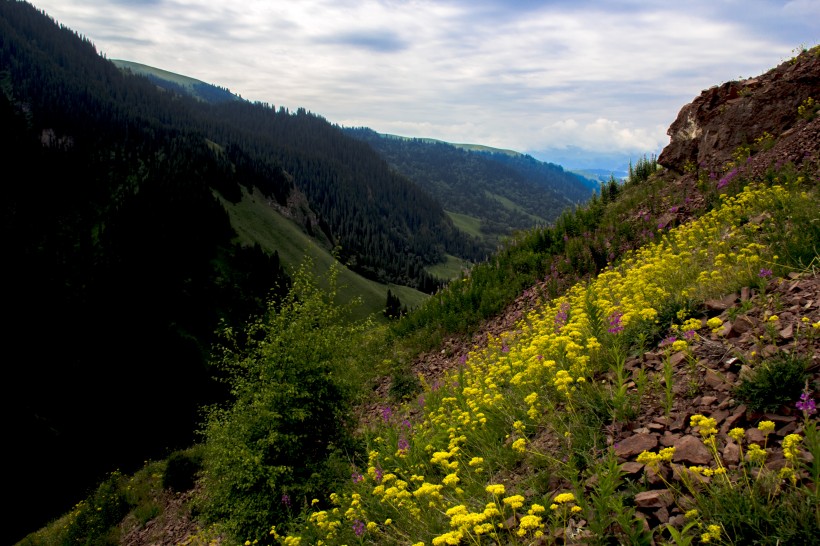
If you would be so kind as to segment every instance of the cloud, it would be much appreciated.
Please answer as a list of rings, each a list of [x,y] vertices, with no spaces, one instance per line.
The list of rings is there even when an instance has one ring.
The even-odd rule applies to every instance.
[[[370,52],[378,53],[382,52],[387,53],[393,53],[407,48],[407,43],[395,34],[378,30],[369,30],[371,31],[351,32],[346,32],[329,36],[317,38],[315,42],[321,44],[326,44],[347,46],[351,46],[355,48],[361,48]]]
[[[228,0],[215,3],[208,0],[104,0],[92,6],[80,0],[44,0],[37,6],[92,40],[107,56],[144,63],[230,88],[248,98],[295,109],[299,105],[343,125],[365,125],[379,131],[525,150],[575,146],[582,149],[654,151],[669,141],[665,132],[681,107],[711,85],[764,72],[790,56],[794,47],[815,45],[820,26],[813,14],[820,13],[820,0],[769,1],[765,0],[694,1],[681,5],[660,0],[644,1],[468,0]]]

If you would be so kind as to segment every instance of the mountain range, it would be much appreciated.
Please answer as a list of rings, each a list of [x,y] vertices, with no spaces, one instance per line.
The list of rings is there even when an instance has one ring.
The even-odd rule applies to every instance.
[[[342,263],[344,298],[365,297],[364,314],[376,314],[383,308],[389,286],[405,305],[416,306],[466,265],[485,259],[500,235],[533,223],[554,221],[562,205],[581,202],[592,190],[582,178],[566,175],[559,189],[533,183],[539,171],[561,171],[527,158],[529,174],[521,174],[523,165],[503,167],[552,200],[547,211],[514,200],[533,196],[523,191],[514,196],[503,186],[485,191],[493,210],[460,212],[446,210],[444,204],[364,142],[316,114],[242,100],[221,88],[151,69],[149,75],[137,64],[105,60],[92,43],[26,2],[1,2],[0,7],[0,148],[8,166],[2,203],[5,286],[4,306],[11,320],[1,337],[7,345],[27,348],[25,362],[13,367],[3,385],[3,410],[9,421],[9,445],[27,446],[11,455],[16,472],[7,486],[21,504],[39,506],[14,522],[23,529],[69,506],[79,493],[114,467],[127,469],[192,442],[201,405],[224,399],[225,389],[213,380],[209,354],[219,328],[241,328],[248,318],[265,312],[267,301],[287,293],[293,270],[309,255],[316,269]],[[502,168],[499,157],[486,162],[485,152],[471,152],[484,169]],[[134,433],[145,422],[153,423],[150,434]],[[504,210],[504,222],[491,217]],[[485,169],[482,184],[493,178]]]

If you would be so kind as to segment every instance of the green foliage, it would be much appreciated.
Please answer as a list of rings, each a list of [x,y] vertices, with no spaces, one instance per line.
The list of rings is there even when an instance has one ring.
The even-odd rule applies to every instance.
[[[411,372],[408,366],[404,365],[395,365],[391,373],[391,378],[389,390],[389,395],[391,399],[397,402],[405,401],[411,398],[420,392],[422,387],[418,377]]]
[[[465,232],[476,235],[482,243],[484,251],[491,252],[500,238],[511,235],[515,231],[554,221],[564,208],[589,199],[593,189],[589,181],[556,165],[539,161],[527,155],[465,148],[438,141],[405,138],[382,135],[366,128],[346,129],[347,134],[369,143],[399,172],[406,176],[435,198],[451,216],[480,221],[480,231],[468,225]],[[457,224],[461,229],[465,223]]]
[[[406,307],[403,307],[399,298],[388,288],[385,307],[383,313],[388,319],[398,319],[407,312]]]
[[[202,449],[190,449],[185,451],[177,451],[172,453],[168,459],[162,477],[162,484],[163,488],[178,492],[188,491],[194,487],[198,473],[202,470],[203,458]]]
[[[221,521],[225,529],[237,539],[262,539],[259,534],[328,489],[340,477],[331,461],[353,448],[350,433],[350,405],[355,393],[353,385],[363,380],[352,372],[363,357],[364,338],[369,322],[348,322],[348,309],[335,305],[335,269],[330,272],[329,293],[319,289],[308,272],[311,265],[305,264],[295,275],[292,290],[280,305],[270,305],[267,315],[251,325],[244,339],[235,339],[230,329],[224,332],[225,341],[218,366],[230,374],[230,386],[235,401],[228,407],[211,409],[207,416],[203,483],[205,488],[204,514],[212,521]]]
[[[128,513],[129,507],[121,486],[124,477],[116,471],[96,489],[93,495],[77,504],[70,514],[61,545],[107,546],[118,544],[117,526],[124,516]]]
[[[630,160],[629,169],[629,175],[627,180],[627,184],[638,184],[647,181],[651,175],[657,171],[658,165],[656,156],[653,153],[648,159],[646,156],[640,157],[634,167]]]
[[[497,250],[490,260],[474,265],[468,275],[464,275],[434,295],[420,307],[394,325],[393,330],[398,337],[417,340],[420,350],[427,350],[445,335],[473,332],[482,321],[499,313],[526,290],[536,290],[533,286],[539,284],[537,297],[555,297],[579,279],[596,273],[617,259],[625,251],[651,239],[657,230],[657,221],[649,213],[637,221],[623,221],[624,215],[647,201],[646,194],[657,190],[664,182],[658,177],[649,178],[657,169],[656,159],[640,160],[635,176],[646,177],[644,183],[621,185],[612,179],[606,186],[606,198],[595,196],[583,207],[565,210],[551,227],[540,227],[516,234]]]
[[[804,100],[798,108],[798,115],[803,118],[810,121],[814,118],[818,110],[820,110],[820,104],[817,103],[814,98],[810,97]]]
[[[807,375],[806,371],[807,359],[784,352],[780,352],[756,366],[749,376],[743,377],[734,394],[754,411],[772,412],[797,399],[802,391]]]

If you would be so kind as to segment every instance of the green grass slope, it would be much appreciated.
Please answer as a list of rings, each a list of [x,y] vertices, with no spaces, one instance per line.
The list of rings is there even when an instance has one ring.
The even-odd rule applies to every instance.
[[[311,260],[316,278],[321,278],[337,261],[331,252],[317,244],[315,240],[303,232],[296,224],[268,205],[268,200],[257,192],[250,194],[245,192],[241,201],[235,204],[223,201],[239,240],[242,244],[251,245],[258,243],[267,253],[278,252],[281,261],[289,271],[294,271],[307,257]],[[348,301],[358,297],[362,299],[362,305],[356,308],[355,318],[363,318],[369,315],[375,315],[378,319],[384,309],[388,287],[409,310],[418,306],[428,297],[423,293],[408,287],[392,284],[382,284],[366,279],[343,266],[339,274],[339,300]]]

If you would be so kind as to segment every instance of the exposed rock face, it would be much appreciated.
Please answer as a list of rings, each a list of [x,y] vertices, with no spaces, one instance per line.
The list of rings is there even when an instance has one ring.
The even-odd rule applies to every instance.
[[[818,126],[816,117],[811,124],[798,114],[798,108],[809,96],[820,101],[820,57],[816,48],[802,54],[794,60],[788,61],[756,78],[730,82],[705,90],[692,102],[683,107],[668,131],[671,141],[659,156],[659,163],[665,167],[681,173],[687,163],[701,166],[722,164],[732,159],[732,153],[738,146],[750,144],[767,132],[777,138],[789,131],[803,131],[813,124],[813,130],[799,139],[810,148],[800,146],[800,154],[816,152],[818,148]],[[801,157],[783,158],[798,163]]]

